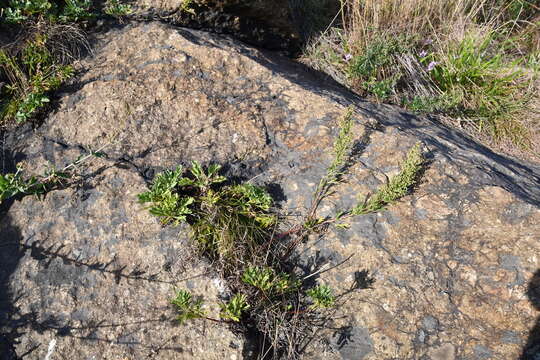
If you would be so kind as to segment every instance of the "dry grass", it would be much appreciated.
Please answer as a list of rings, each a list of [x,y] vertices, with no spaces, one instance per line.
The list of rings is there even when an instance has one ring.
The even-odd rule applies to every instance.
[[[423,36],[431,34],[436,30],[447,29],[456,32],[463,31],[466,25],[472,21],[486,5],[487,0],[434,0],[430,1],[408,0],[399,1],[385,0],[366,0],[362,1],[344,0],[344,8],[342,20],[349,38],[353,39],[354,46],[368,46],[374,37],[378,37],[381,33],[398,34],[413,34]]]
[[[500,150],[509,150],[508,144],[515,148],[513,153],[537,153],[537,129],[540,119],[534,105],[535,97],[534,83],[539,74],[538,61],[530,61],[539,55],[540,29],[539,6],[524,0],[341,0],[340,21],[306,46],[302,60],[317,69],[326,72],[336,80],[362,95],[376,101],[398,104],[415,112],[434,114],[458,124],[478,139]]]

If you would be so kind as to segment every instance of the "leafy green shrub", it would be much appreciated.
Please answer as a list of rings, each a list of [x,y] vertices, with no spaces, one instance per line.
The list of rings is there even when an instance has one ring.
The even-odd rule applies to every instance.
[[[19,123],[27,120],[36,114],[39,109],[50,101],[46,93],[56,89],[73,74],[73,67],[56,63],[47,46],[47,38],[38,34],[33,40],[28,42],[17,56],[11,56],[5,50],[0,50],[0,67],[11,81],[4,91],[6,96],[0,103],[0,120],[14,119]]]
[[[102,3],[92,0],[9,0],[0,4],[0,25],[3,31],[21,34],[20,38],[30,39],[21,44],[10,45],[0,49],[0,78],[7,78],[8,84],[0,89],[0,124],[13,120],[21,123],[35,117],[50,99],[49,93],[55,90],[73,75],[73,68],[67,64],[82,54],[81,49],[90,49],[82,28],[90,25],[90,20],[101,12],[117,17],[130,13],[130,6],[117,0],[108,0],[102,10]]]
[[[31,93],[28,97],[21,102],[15,115],[15,118],[19,123],[27,120],[41,107],[46,103],[50,102],[49,98],[39,93]]]
[[[9,23],[20,23],[26,20],[30,17],[36,15],[48,14],[51,10],[55,8],[52,3],[47,0],[9,0],[9,6],[5,8],[2,8],[1,16]]]
[[[78,22],[90,19],[94,17],[94,15],[92,12],[92,0],[65,0],[65,5],[62,12],[59,15],[59,20],[64,23],[71,22]]]
[[[43,194],[46,189],[46,185],[37,181],[37,177],[33,176],[27,179],[23,179],[22,174],[22,167],[18,167],[16,173],[0,174],[0,203],[9,198],[19,195],[35,194],[36,195]]]
[[[44,19],[53,22],[69,23],[85,21],[94,17],[93,9],[94,5],[92,0],[64,0],[60,1],[38,0],[10,0],[7,6],[0,8],[0,18],[8,24],[22,24],[30,20],[37,19]]]
[[[220,166],[211,164],[206,172],[198,162],[194,161],[189,172],[188,176],[183,176],[183,168],[179,167],[173,171],[166,171],[158,175],[154,181],[149,191],[139,195],[139,202],[150,204],[149,209],[151,213],[161,218],[164,225],[172,221],[176,225],[186,220],[192,225],[192,235],[202,250],[215,259],[222,259],[226,264],[232,259],[244,256],[255,256],[255,247],[266,238],[269,228],[275,223],[276,219],[269,211],[272,204],[272,199],[263,189],[251,184],[244,184],[223,186],[218,189],[214,188],[225,181],[224,177],[218,174]],[[242,238],[246,241],[237,243],[236,238]]]
[[[271,196],[262,188],[249,183],[237,184],[226,183],[225,178],[219,174],[220,166],[211,164],[206,170],[195,160],[187,171],[181,167],[158,174],[147,191],[139,195],[139,201],[147,206],[151,213],[159,217],[163,223],[179,224],[186,221],[191,227],[191,237],[202,253],[213,261],[214,268],[226,278],[234,295],[229,302],[220,305],[222,319],[252,324],[270,339],[275,338],[273,333],[286,331],[300,318],[316,316],[318,309],[311,307],[306,296],[299,297],[297,293],[301,288],[301,283],[294,272],[284,270],[284,265],[290,255],[287,244],[273,237],[278,217],[273,213]],[[195,318],[202,318],[217,321],[206,317],[201,309],[201,303],[196,303],[184,292],[180,292],[173,301],[180,312],[180,321]],[[278,353],[284,347],[292,346],[292,359],[299,344],[281,344],[272,340],[270,344]],[[299,340],[309,323],[292,330],[291,341]]]
[[[193,182],[189,179],[181,177],[184,169],[180,166],[172,171],[166,170],[155,179],[149,191],[143,193],[138,196],[141,203],[148,203],[152,204],[149,208],[150,213],[161,218],[162,223],[165,224],[172,222],[177,225],[186,220],[186,216],[192,213],[188,206],[194,202],[194,198],[189,196],[181,197],[177,192],[177,187],[191,185]]]
[[[291,278],[290,274],[284,273],[276,274],[272,268],[268,267],[261,267],[251,266],[244,270],[242,277],[242,281],[246,284],[250,285],[268,294],[273,293],[282,293],[287,291],[296,290],[299,286],[298,282]]]
[[[116,17],[119,17],[129,15],[132,11],[132,7],[128,4],[122,3],[118,0],[108,0],[105,7],[104,12],[108,15]]]

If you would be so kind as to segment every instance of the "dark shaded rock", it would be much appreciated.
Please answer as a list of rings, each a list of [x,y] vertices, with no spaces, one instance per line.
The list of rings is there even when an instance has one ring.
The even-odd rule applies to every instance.
[[[298,53],[303,45],[308,42],[313,33],[324,30],[341,7],[339,1],[331,0],[308,1],[302,0],[186,0],[137,0],[134,5],[136,10],[136,16],[149,19],[157,17],[163,20],[177,25],[220,33],[233,35],[242,41],[268,49],[285,51],[290,54]]]
[[[367,329],[351,326],[339,330],[334,338],[334,345],[338,350],[340,355],[343,360],[361,360],[373,350],[373,344]]]

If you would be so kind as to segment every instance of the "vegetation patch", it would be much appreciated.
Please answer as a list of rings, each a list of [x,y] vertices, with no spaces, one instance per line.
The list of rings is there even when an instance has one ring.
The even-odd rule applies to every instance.
[[[69,64],[75,59],[90,48],[83,29],[89,28],[98,16],[110,15],[116,18],[130,13],[130,6],[115,0],[103,2],[87,0],[10,0],[0,6],[0,31],[6,34],[18,34],[11,43],[0,47],[0,125],[4,125],[13,120],[17,123],[25,122],[36,117],[51,101],[50,94],[73,76],[74,70]]]
[[[314,39],[306,48],[303,60],[312,66],[329,74],[355,91],[374,100],[402,105],[415,112],[434,114],[465,127],[474,133],[487,134],[494,142],[509,141],[519,148],[532,150],[540,135],[537,111],[531,101],[536,94],[535,83],[538,79],[539,71],[536,60],[540,55],[538,5],[531,1],[519,0],[478,1],[474,0],[445,1],[409,0],[405,1],[389,0],[342,0],[339,15],[333,26]]]
[[[264,188],[250,183],[233,183],[220,174],[220,167],[214,164],[205,167],[194,160],[188,170],[181,167],[158,174],[147,191],[139,195],[139,201],[164,224],[178,225],[184,222],[190,225],[192,240],[202,255],[212,263],[212,267],[225,280],[231,292],[230,298],[219,305],[219,318],[208,317],[204,301],[184,289],[179,289],[171,302],[177,308],[179,321],[183,322],[197,318],[240,325],[248,332],[259,334],[261,340],[259,358],[264,359],[281,358],[296,359],[318,329],[324,325],[339,297],[325,284],[313,284],[311,277],[315,274],[305,274],[295,261],[295,249],[299,244],[308,240],[308,235],[314,232],[322,233],[332,223],[342,227],[342,221],[357,215],[379,210],[407,194],[418,179],[423,163],[419,146],[415,146],[409,154],[400,173],[395,177],[369,201],[362,201],[355,209],[344,209],[334,217],[320,218],[317,214],[317,209],[322,200],[332,192],[332,187],[343,179],[353,144],[352,138],[353,112],[350,108],[340,123],[341,130],[334,144],[333,153],[334,159],[314,193],[313,205],[302,224],[298,224],[287,229],[270,196]]]
[[[59,64],[55,59],[46,45],[47,37],[37,34],[34,39],[27,42],[20,53],[13,56],[4,50],[0,50],[0,66],[9,80],[9,84],[5,88],[0,115],[2,120],[14,119],[19,123],[26,121],[35,115],[37,111],[50,101],[47,93],[56,89],[73,74],[72,66]]]
[[[80,172],[80,167],[92,157],[103,157],[104,155],[101,151],[104,147],[96,151],[90,150],[87,155],[82,155],[64,167],[60,169],[50,166],[40,175],[27,175],[24,162],[17,164],[15,173],[0,174],[0,204],[7,199],[29,195],[43,196],[49,191],[59,187],[63,187]]]

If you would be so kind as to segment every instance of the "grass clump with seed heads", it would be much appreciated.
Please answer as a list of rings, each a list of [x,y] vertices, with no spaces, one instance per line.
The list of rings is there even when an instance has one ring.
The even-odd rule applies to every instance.
[[[351,210],[351,215],[361,215],[379,211],[406,195],[407,195],[412,188],[417,182],[420,175],[424,168],[425,159],[422,155],[419,142],[409,151],[400,172],[395,176],[388,180],[386,184],[379,189],[373,196],[367,198]]]

